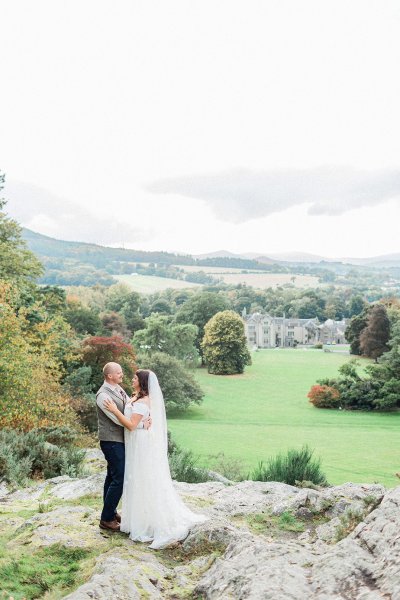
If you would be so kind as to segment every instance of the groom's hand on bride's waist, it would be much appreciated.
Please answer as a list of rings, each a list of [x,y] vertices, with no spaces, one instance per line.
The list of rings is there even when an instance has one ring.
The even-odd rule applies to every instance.
[[[151,426],[152,425],[152,421],[151,417],[149,417],[143,421],[143,425],[144,429],[148,430]]]

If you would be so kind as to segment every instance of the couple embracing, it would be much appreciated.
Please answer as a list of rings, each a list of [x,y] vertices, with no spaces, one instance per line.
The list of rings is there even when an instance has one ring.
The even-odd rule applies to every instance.
[[[107,462],[107,473],[104,486],[103,507],[100,523],[100,528],[128,533],[132,540],[142,542],[151,542],[150,548],[159,549],[185,538],[193,525],[205,521],[206,517],[194,513],[185,506],[173,486],[169,468],[167,449],[167,425],[163,395],[156,375],[152,371],[141,369],[137,370],[133,379],[134,396],[129,398],[121,386],[123,378],[123,372],[120,364],[111,362],[103,367],[104,382],[96,395],[100,445]],[[122,495],[122,512],[118,515],[117,508]]]

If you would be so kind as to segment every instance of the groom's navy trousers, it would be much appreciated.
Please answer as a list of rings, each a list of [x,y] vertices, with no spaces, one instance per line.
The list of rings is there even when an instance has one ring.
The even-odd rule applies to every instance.
[[[109,522],[114,520],[118,504],[121,498],[123,489],[125,458],[125,446],[123,442],[105,441],[100,441],[100,446],[103,452],[107,462],[107,475],[105,480],[103,498],[104,505],[101,516],[101,520]]]

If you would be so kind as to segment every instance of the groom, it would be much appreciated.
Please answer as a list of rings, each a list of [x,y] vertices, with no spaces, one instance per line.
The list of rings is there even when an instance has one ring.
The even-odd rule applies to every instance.
[[[104,407],[104,400],[109,399],[114,401],[120,411],[124,413],[125,405],[129,397],[120,385],[123,379],[123,372],[121,367],[118,363],[110,362],[103,367],[104,382],[96,394],[96,405],[98,420],[98,432],[101,448],[107,462],[107,475],[105,480],[103,498],[103,508],[100,520],[100,528],[112,531],[119,531],[121,518],[117,511],[117,507],[122,495],[124,476],[125,459],[124,428],[119,422],[115,415]],[[146,429],[151,425],[151,421],[147,421],[144,425]],[[143,428],[143,423],[138,426]]]

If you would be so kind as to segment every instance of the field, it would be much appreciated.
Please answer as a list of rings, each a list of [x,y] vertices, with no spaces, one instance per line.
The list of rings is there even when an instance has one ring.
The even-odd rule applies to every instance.
[[[188,273],[193,272],[197,273],[198,272],[204,272],[211,275],[215,275],[223,273],[238,273],[238,274],[242,273],[243,269],[239,268],[229,267],[223,267],[203,266],[181,265],[174,265],[178,268]],[[265,273],[265,271],[255,270],[257,269],[251,269],[250,272],[253,273]]]
[[[318,277],[310,275],[296,275],[288,273],[271,273],[263,271],[256,271],[252,270],[247,273],[243,273],[241,269],[236,268],[183,266],[177,265],[186,272],[196,272],[203,271],[208,274],[222,279],[226,283],[235,285],[240,283],[244,283],[255,288],[264,289],[271,287],[277,287],[291,282],[296,288],[321,287]]]
[[[226,283],[235,285],[241,283],[243,283],[254,288],[265,289],[269,287],[276,287],[291,283],[298,288],[306,288],[310,287],[314,288],[320,286],[318,278],[311,275],[295,275],[288,273],[234,273],[220,274],[221,279]]]
[[[338,367],[349,359],[345,354],[315,350],[289,349],[272,349],[252,353],[253,365],[247,368],[245,374],[238,376],[212,376],[202,369],[196,371],[196,376],[206,394],[203,404],[192,409],[182,417],[169,418],[169,427],[175,440],[182,446],[191,449],[200,456],[200,464],[207,465],[211,456],[223,452],[226,456],[241,459],[246,470],[251,470],[260,461],[292,447],[300,448],[304,444],[308,444],[322,460],[322,466],[331,484],[339,484],[347,481],[360,482],[379,482],[390,487],[400,483],[394,474],[400,470],[400,453],[399,438],[400,412],[393,414],[324,410],[314,408],[308,401],[306,395],[311,385],[320,377],[336,375]]]
[[[201,284],[192,283],[176,279],[142,275],[138,274],[132,274],[130,275],[114,275],[115,279],[131,287],[135,291],[144,294],[149,294],[170,288],[175,289],[194,288],[198,288],[202,287]]]
[[[196,272],[204,270],[207,274],[213,275],[221,279],[226,283],[235,285],[240,283],[244,283],[255,288],[264,289],[271,287],[277,287],[291,282],[295,287],[301,288],[316,287],[320,286],[317,277],[309,275],[294,275],[283,273],[267,273],[263,272],[241,273],[241,269],[229,269],[208,267],[203,269],[196,267],[184,267],[185,272]],[[169,288],[177,289],[201,287],[203,285],[174,279],[138,274],[132,274],[130,275],[113,275],[117,280],[128,285],[135,291],[145,294],[149,294]]]

